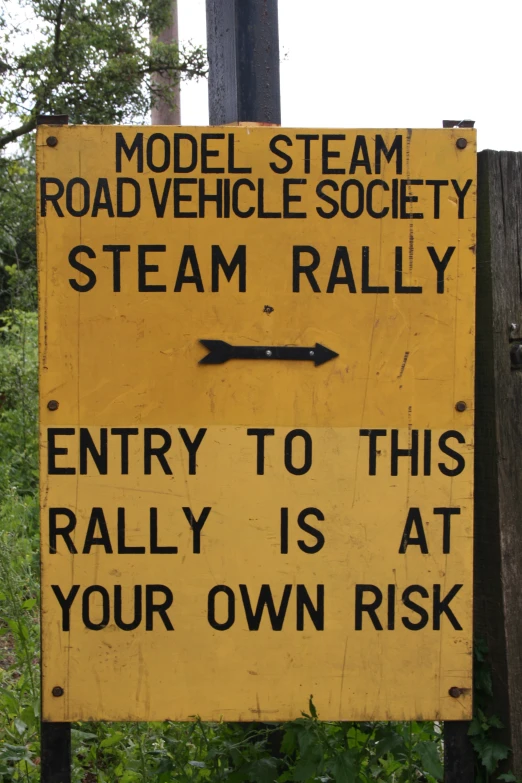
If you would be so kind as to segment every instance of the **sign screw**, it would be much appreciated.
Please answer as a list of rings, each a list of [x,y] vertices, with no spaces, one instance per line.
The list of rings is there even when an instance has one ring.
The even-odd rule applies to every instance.
[[[271,357],[272,355],[272,351],[270,350],[266,350],[265,354],[267,355],[265,356]]]
[[[46,142],[48,146],[53,147],[57,146],[58,142],[58,138],[54,136],[51,136],[47,137]]]
[[[50,400],[47,404],[47,408],[51,411],[55,411],[57,410],[59,406],[59,402],[56,400]]]
[[[466,402],[462,401],[458,401],[455,406],[455,409],[459,412],[463,412],[467,409],[467,405]]]
[[[450,688],[448,692],[451,697],[454,698],[459,698],[462,694],[462,690],[458,687],[454,686]]]
[[[314,352],[312,349],[310,352],[309,350],[309,354],[312,358],[314,356]]]
[[[52,690],[52,695],[55,697],[60,697],[64,695],[64,689],[60,686],[54,686]]]
[[[467,141],[466,139],[461,137],[462,138],[458,138],[456,142],[456,145],[458,149],[465,149],[467,145]]]

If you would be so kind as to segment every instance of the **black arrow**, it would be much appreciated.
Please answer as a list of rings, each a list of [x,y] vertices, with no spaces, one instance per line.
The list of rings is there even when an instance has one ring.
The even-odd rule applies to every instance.
[[[318,366],[336,357],[337,353],[318,343],[313,347],[275,346],[234,346],[220,340],[199,340],[209,350],[208,354],[201,359],[199,363],[210,364],[221,364],[231,359],[295,360],[300,361],[312,361]]]

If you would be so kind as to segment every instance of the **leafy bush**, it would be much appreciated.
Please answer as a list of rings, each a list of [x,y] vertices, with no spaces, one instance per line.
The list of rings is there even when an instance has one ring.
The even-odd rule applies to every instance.
[[[4,312],[0,322],[0,493],[9,495],[10,487],[15,486],[19,493],[34,493],[38,478],[38,436],[37,425],[38,369],[37,324],[36,313],[17,309]]]

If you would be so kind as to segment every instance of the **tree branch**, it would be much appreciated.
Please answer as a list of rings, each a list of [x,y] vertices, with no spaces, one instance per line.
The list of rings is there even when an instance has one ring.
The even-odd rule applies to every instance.
[[[5,146],[19,137],[35,129],[37,123],[35,114],[31,119],[17,128],[0,137],[0,149],[4,148]]]
[[[60,42],[62,22],[63,11],[65,0],[60,0],[57,12],[55,24],[54,46],[53,51],[53,59],[58,67],[59,61],[59,56]]]

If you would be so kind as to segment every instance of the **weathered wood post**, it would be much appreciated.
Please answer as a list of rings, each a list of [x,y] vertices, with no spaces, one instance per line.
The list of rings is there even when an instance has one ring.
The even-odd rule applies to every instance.
[[[41,722],[41,783],[70,783],[72,771],[71,766],[71,724],[62,722]]]
[[[475,778],[474,771],[474,758],[473,749],[468,735],[469,725],[469,721],[446,721],[444,724],[444,783],[473,783]]]
[[[520,467],[522,450],[522,307],[522,153],[485,151],[479,153],[478,182],[477,314],[475,525],[475,634],[487,642],[492,671],[493,689],[492,710],[505,724],[502,739],[514,751],[509,765],[517,775],[522,775],[522,485]]]
[[[40,722],[40,747],[41,765],[40,769],[41,783],[71,783],[72,768],[71,763],[71,724],[67,722]],[[37,122],[38,126],[42,125],[59,126],[68,124],[69,119],[67,115],[39,115]]]

